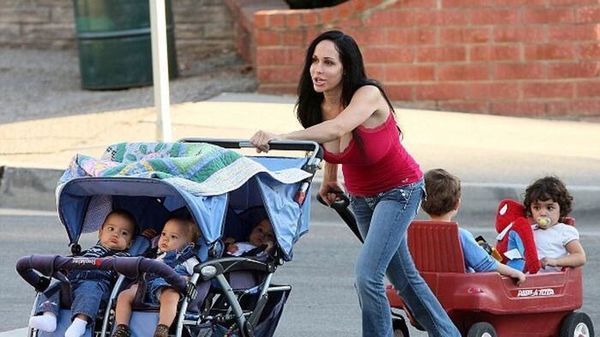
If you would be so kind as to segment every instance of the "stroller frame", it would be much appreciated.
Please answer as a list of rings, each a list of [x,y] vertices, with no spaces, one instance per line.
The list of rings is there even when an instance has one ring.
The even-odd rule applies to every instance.
[[[278,292],[290,292],[291,286],[287,285],[275,285],[271,284],[273,274],[279,265],[284,263],[285,257],[278,247],[274,256],[265,261],[261,261],[246,257],[228,257],[212,258],[195,266],[194,273],[189,281],[196,289],[203,284],[211,283],[214,288],[220,288],[222,300],[226,302],[228,307],[226,312],[214,312],[214,303],[209,305],[197,314],[189,313],[188,310],[193,301],[187,296],[183,299],[172,326],[175,331],[174,336],[179,337],[186,335],[184,328],[188,328],[187,335],[194,335],[191,331],[195,328],[209,327],[216,322],[235,322],[235,336],[246,337],[255,337],[254,330],[259,322],[269,300],[269,295]],[[270,148],[274,150],[295,151],[306,151],[307,155],[302,170],[311,173],[309,177],[297,183],[298,187],[294,199],[300,206],[304,203],[311,181],[322,160],[322,151],[318,143],[305,141],[277,141],[270,143]],[[227,280],[226,275],[243,271],[248,271],[261,273],[262,279],[252,290],[256,300],[254,307],[248,311],[244,310],[238,299],[240,295],[248,294],[250,290],[238,290]],[[108,337],[114,326],[114,309],[118,295],[125,282],[127,271],[117,270],[121,274],[112,289],[102,320],[101,329],[96,328],[91,334],[101,337]],[[48,270],[43,267],[29,265],[21,268],[20,275],[35,273],[38,278],[29,283],[35,286],[44,276],[57,278],[61,282],[69,282],[58,269],[52,268]],[[249,148],[253,147],[248,141],[215,139],[188,138],[179,140],[180,143],[192,143],[203,142],[231,149]],[[78,265],[70,265],[59,270],[80,269]],[[34,337],[37,331],[29,328],[28,337]],[[208,247],[210,257],[214,247]],[[109,179],[109,178],[91,178],[82,179]],[[35,311],[35,302],[32,311],[32,316]],[[119,257],[114,260],[128,259]],[[21,259],[30,259],[32,256]],[[175,288],[183,290],[180,286]],[[73,239],[69,232],[69,238]]]
[[[273,262],[263,262],[248,258],[230,257],[211,260],[198,265],[194,268],[196,272],[190,281],[195,284],[199,281],[209,281],[215,278],[227,302],[231,306],[230,309],[236,322],[242,337],[250,337],[254,336],[253,330],[259,319],[268,300],[268,293],[278,291],[287,291],[291,290],[291,286],[271,286],[271,280],[277,263]],[[239,271],[247,271],[249,270],[259,271],[268,273],[259,287],[260,291],[258,296],[258,300],[254,310],[248,316],[243,310],[234,292],[236,292],[226,278],[224,273]],[[192,326],[202,324],[202,313],[198,320],[185,319],[185,313],[189,302],[185,301],[182,305],[177,322],[178,326],[177,330],[176,337],[181,337],[182,328],[188,325]],[[226,319],[224,316],[219,318]]]

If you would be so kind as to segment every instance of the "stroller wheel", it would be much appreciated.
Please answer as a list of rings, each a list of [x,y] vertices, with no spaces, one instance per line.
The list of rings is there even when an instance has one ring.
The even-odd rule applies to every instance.
[[[397,337],[409,337],[409,333],[408,328],[406,322],[402,316],[398,316],[400,317],[394,317],[392,320],[392,326],[394,335],[392,336]]]
[[[561,325],[560,332],[560,337],[594,337],[594,331],[593,324],[590,318],[587,314],[580,312],[572,312],[564,319]]]
[[[492,325],[486,322],[479,322],[477,323],[476,323],[470,327],[468,332],[467,337],[497,337],[496,331]]]

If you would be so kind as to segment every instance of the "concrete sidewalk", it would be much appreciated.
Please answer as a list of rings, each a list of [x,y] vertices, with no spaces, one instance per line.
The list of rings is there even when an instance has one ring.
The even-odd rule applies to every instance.
[[[578,210],[597,214],[600,207],[600,145],[600,124],[594,123],[520,118],[406,109],[397,108],[397,120],[404,133],[404,143],[421,164],[424,170],[441,166],[462,178],[465,191],[463,196],[470,201],[462,203],[475,210],[495,208],[496,201],[504,197],[519,198],[525,185],[544,174],[554,174],[562,177],[576,196]],[[48,210],[54,210],[54,188],[58,178],[76,152],[99,157],[108,144],[127,141],[154,141],[156,136],[156,113],[152,107],[19,122],[0,125],[0,207]],[[287,132],[300,127],[293,113],[294,97],[251,94],[223,94],[206,101],[173,105],[171,112],[174,139],[186,137],[227,138],[247,139],[259,128],[277,132]]]

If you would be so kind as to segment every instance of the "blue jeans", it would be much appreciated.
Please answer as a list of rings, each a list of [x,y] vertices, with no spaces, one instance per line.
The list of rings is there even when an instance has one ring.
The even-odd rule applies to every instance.
[[[164,278],[160,277],[156,277],[146,281],[146,285],[147,287],[146,292],[144,296],[144,301],[149,304],[156,305],[160,305],[160,293],[162,289],[172,287]]]
[[[110,280],[102,277],[96,280],[92,278],[76,280],[72,281],[72,302],[71,309],[72,319],[79,314],[83,314],[90,318],[93,323],[98,313],[101,304],[107,302],[110,295]],[[60,294],[59,287],[55,287],[45,292],[41,299],[42,303],[37,307],[36,314],[44,312],[53,312],[58,318],[59,310]]]
[[[164,278],[149,274],[151,275],[145,279],[146,285],[146,292],[144,296],[144,301],[149,304],[160,305],[160,296],[162,289],[167,288],[173,288],[173,286],[167,282]],[[189,275],[183,262],[171,266],[177,274],[188,277]],[[176,254],[166,255],[174,259],[175,255]],[[184,299],[180,296],[180,300]]]
[[[424,192],[424,185],[422,180],[411,184],[398,187],[371,197],[358,197],[352,196],[350,205],[355,215],[364,243],[358,255],[355,268],[356,286],[362,311],[362,333],[364,337],[393,337],[392,320],[390,307],[385,294],[384,279],[386,275],[404,300],[417,321],[427,330],[430,336],[445,337],[460,337],[460,333],[448,316],[416,269],[407,245],[407,228],[416,215]]]

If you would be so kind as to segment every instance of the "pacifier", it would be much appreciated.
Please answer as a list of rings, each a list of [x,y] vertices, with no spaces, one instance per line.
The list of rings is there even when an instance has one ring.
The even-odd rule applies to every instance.
[[[542,229],[547,229],[549,226],[550,228],[551,221],[550,217],[542,216],[537,218],[536,219],[536,220],[538,227]]]

